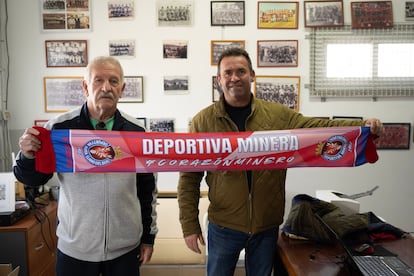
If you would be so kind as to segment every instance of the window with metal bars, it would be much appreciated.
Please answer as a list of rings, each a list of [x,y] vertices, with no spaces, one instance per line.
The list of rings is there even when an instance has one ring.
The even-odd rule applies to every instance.
[[[374,98],[381,97],[414,97],[414,24],[394,24],[394,28],[384,29],[352,29],[350,25],[339,28],[313,28],[309,34],[310,44],[310,82],[307,86],[310,91],[310,96],[323,98],[334,97],[370,97]]]

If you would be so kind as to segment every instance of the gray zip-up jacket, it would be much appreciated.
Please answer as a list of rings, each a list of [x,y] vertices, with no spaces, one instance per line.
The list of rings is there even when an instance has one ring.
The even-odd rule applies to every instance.
[[[86,261],[96,262],[114,259],[132,250],[142,243],[152,245],[157,232],[156,219],[156,206],[157,190],[154,175],[150,173],[57,173],[60,189],[58,208],[58,224],[57,228],[58,244],[58,249],[64,253],[74,258]],[[46,129],[93,129],[88,116],[86,102],[82,107],[63,114],[45,124]],[[35,160],[26,158],[19,152],[14,169],[14,173],[17,179],[26,185],[35,186],[46,184],[54,174],[44,174],[35,171]],[[117,111],[114,120],[113,130],[126,131],[145,131],[138,123],[136,119]]]

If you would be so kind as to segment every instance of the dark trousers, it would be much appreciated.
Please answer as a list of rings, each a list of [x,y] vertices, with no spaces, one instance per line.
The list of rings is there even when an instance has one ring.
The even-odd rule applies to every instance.
[[[139,276],[139,271],[138,248],[137,248],[115,259],[101,262],[91,262],[79,260],[66,255],[59,250],[58,250],[57,254],[56,275],[59,276],[100,276],[98,275],[107,276]]]

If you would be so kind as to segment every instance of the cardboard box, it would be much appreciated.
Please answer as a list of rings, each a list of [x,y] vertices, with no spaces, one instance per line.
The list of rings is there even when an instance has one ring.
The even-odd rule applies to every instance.
[[[18,265],[13,271],[11,264],[0,264],[0,276],[18,276],[19,274],[20,268]]]

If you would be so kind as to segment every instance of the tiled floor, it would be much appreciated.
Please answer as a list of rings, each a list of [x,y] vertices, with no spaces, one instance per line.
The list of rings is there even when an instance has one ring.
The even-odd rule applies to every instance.
[[[205,276],[205,265],[146,265],[141,267],[141,276]],[[237,267],[234,276],[244,276],[245,274],[243,267]]]

